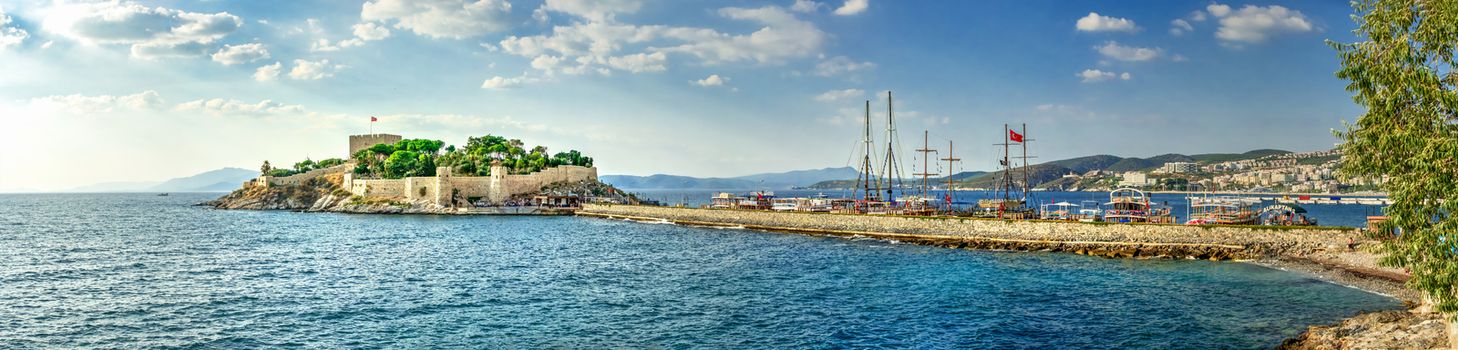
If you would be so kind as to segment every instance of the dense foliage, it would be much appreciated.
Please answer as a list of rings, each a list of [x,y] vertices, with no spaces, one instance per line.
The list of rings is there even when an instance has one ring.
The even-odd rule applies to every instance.
[[[344,164],[347,161],[337,158],[332,158],[326,159],[316,162],[306,158],[306,160],[294,164],[293,168],[289,169],[285,168],[275,168],[266,160],[260,169],[261,174],[269,176],[280,177],[293,175],[314,170],[327,168]]]
[[[537,146],[527,150],[521,141],[492,135],[486,135],[481,137],[470,137],[464,147],[449,146],[442,148],[443,142],[436,140],[412,139],[402,140],[394,144],[379,144],[351,155],[357,164],[354,172],[361,175],[388,178],[397,178],[417,176],[434,176],[437,167],[450,167],[453,174],[465,176],[489,176],[491,163],[498,161],[512,173],[528,173],[562,165],[592,166],[592,159],[575,150],[549,155],[547,147]]]
[[[1363,0],[1352,3],[1358,15],[1356,34],[1364,40],[1354,43],[1330,43],[1339,53],[1343,65],[1336,75],[1350,82],[1346,88],[1355,94],[1354,100],[1367,111],[1337,135],[1344,139],[1341,169],[1344,176],[1387,179],[1383,187],[1394,202],[1385,210],[1390,219],[1381,226],[1386,235],[1384,264],[1409,268],[1413,275],[1407,284],[1431,297],[1437,311],[1453,313],[1458,309],[1458,222],[1453,215],[1458,212],[1458,90],[1458,67],[1454,60],[1455,47],[1458,43],[1458,1],[1390,0]]]

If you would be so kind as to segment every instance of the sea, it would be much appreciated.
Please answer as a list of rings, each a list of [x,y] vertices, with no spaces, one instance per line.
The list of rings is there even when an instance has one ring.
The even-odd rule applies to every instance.
[[[724,193],[740,196],[753,196],[757,193],[766,192],[778,197],[807,198],[822,196],[829,198],[856,198],[857,194],[850,190],[764,190],[662,189],[627,190],[644,199],[656,200],[665,205],[686,205],[692,207],[708,205],[715,194]],[[1297,204],[1307,211],[1307,217],[1317,219],[1320,226],[1367,227],[1366,217],[1381,215],[1383,206],[1351,204]],[[1109,192],[1034,191],[1029,193],[1029,204],[1037,208],[1044,204],[1064,202],[1076,205],[1102,205],[1110,201]],[[1161,193],[1148,194],[1151,204],[1168,207],[1178,222],[1183,223],[1189,218],[1189,197],[1209,197],[1228,196],[1252,198],[1280,198],[1274,194],[1244,195]],[[979,199],[998,198],[998,194],[987,191],[968,191],[952,192],[954,206],[962,210],[970,209]],[[928,197],[945,198],[947,191],[933,189]],[[1257,204],[1257,209],[1277,204],[1273,199]],[[1331,195],[1346,198],[1366,198],[1361,196]],[[915,195],[909,188],[905,195]],[[904,196],[901,192],[897,192],[896,197]],[[1318,196],[1318,198],[1328,198],[1331,196]]]
[[[221,193],[174,193],[167,197],[150,194],[0,194],[0,349],[182,348],[215,349],[296,348],[729,348],[973,348],[1030,349],[1085,348],[1268,349],[1314,325],[1334,323],[1359,312],[1401,308],[1396,299],[1314,279],[1309,275],[1237,262],[1111,259],[1056,253],[955,250],[886,241],[649,224],[583,217],[419,216],[216,210],[196,205]]]

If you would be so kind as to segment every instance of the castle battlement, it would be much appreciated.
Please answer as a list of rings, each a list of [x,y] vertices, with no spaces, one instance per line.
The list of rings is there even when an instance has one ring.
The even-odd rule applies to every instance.
[[[349,135],[349,151],[343,158],[347,159],[351,158],[354,154],[360,150],[369,148],[377,144],[395,144],[403,139],[402,135],[384,134],[363,134],[359,135]]]

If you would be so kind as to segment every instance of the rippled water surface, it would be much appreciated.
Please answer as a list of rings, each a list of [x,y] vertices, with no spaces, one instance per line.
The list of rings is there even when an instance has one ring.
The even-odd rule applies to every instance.
[[[1169,348],[1267,348],[1313,324],[1333,322],[1359,311],[1399,307],[1394,300],[1283,271],[1230,262],[1112,260],[1064,254],[965,251],[874,241],[645,224],[572,217],[460,217],[384,216],[212,210],[190,205],[218,194],[49,194],[0,196],[0,345],[19,348],[160,347],[248,348],[271,347],[365,348],[369,347],[568,348],[641,347],[782,348],[786,347]]]

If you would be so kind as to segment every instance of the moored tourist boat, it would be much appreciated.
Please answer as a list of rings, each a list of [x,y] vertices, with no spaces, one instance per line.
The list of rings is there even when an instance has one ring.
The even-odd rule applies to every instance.
[[[1298,205],[1292,204],[1274,204],[1266,207],[1260,210],[1259,217],[1259,224],[1273,226],[1313,226],[1317,225],[1317,219],[1308,217],[1306,209]]]
[[[1067,202],[1056,202],[1058,203],[1045,204],[1041,205],[1039,218],[1043,220],[1067,220],[1069,221],[1078,219],[1080,205],[1074,204]]]
[[[1192,225],[1247,225],[1256,223],[1259,215],[1251,201],[1243,198],[1222,196],[1220,197],[1189,197],[1189,218],[1185,224]]]
[[[1142,191],[1130,188],[1120,188],[1110,192],[1110,201],[1105,205],[1109,208],[1103,212],[1104,221],[1120,223],[1173,223],[1173,218],[1168,208],[1156,206],[1150,202],[1147,195]]]
[[[795,211],[800,210],[801,205],[801,201],[809,201],[801,198],[773,198],[771,206],[771,210],[778,211]]]
[[[1078,221],[1085,222],[1095,222],[1103,220],[1101,217],[1103,212],[1098,201],[1082,201],[1080,204],[1080,208],[1078,211]]]

